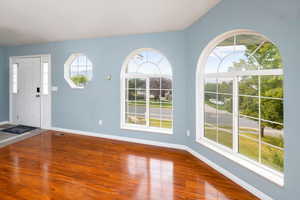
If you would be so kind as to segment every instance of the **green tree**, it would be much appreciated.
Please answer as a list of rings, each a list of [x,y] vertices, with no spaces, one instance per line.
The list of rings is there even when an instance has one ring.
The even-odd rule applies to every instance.
[[[71,79],[76,86],[84,86],[88,81],[87,77],[83,75],[75,75],[77,76],[72,76]]]
[[[275,69],[282,68],[282,62],[279,50],[272,42],[266,42],[252,55],[259,45],[246,45],[246,49],[245,54],[250,57],[246,62],[249,63],[245,66],[252,66],[258,64],[261,69]],[[280,76],[261,76],[260,79],[260,95],[264,97],[283,98],[282,77]],[[283,104],[282,100],[277,100],[271,99],[261,98],[261,117],[264,119],[281,123],[283,122]],[[253,76],[249,77],[243,77],[239,84],[240,93],[251,95],[258,95],[259,89],[258,81],[259,81],[257,76]],[[258,115],[258,101],[251,97],[240,98],[240,109],[243,114],[251,116],[255,116]],[[277,129],[282,129],[283,127],[278,124],[261,121],[261,136],[264,137],[264,131],[265,127],[269,127]],[[241,68],[241,65],[245,64],[245,60],[242,60],[238,63],[234,63],[234,68]]]

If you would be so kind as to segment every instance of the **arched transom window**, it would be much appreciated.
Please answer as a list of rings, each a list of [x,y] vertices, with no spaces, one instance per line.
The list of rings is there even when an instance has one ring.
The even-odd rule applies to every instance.
[[[132,53],[127,59],[124,64],[122,74],[121,76],[122,86],[122,128],[134,129],[146,131],[168,133],[172,133],[173,121],[173,114],[172,110],[173,106],[172,97],[172,71],[171,66],[166,57],[157,51],[152,49],[139,49]]]
[[[197,77],[197,83],[198,101],[203,103],[197,108],[198,131],[200,134],[197,139],[208,143],[231,154],[248,161],[253,162],[277,174],[283,172],[284,164],[283,99],[283,65],[279,50],[274,44],[265,37],[259,34],[249,31],[240,31],[229,33],[221,36],[214,40],[206,49],[201,56],[199,66]]]

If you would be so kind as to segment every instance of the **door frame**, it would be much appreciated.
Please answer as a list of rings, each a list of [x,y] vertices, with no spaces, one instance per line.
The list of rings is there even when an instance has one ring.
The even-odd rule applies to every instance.
[[[48,91],[48,95],[44,95],[41,91],[41,105],[40,113],[41,119],[40,124],[40,128],[47,129],[51,128],[52,124],[52,76],[51,55],[49,54],[37,54],[39,55],[18,56],[10,56],[9,59],[9,122],[13,124],[13,115],[12,110],[13,112],[13,106],[12,102],[13,98],[12,89],[12,67],[14,62],[15,61],[13,60],[25,58],[23,59],[30,58],[38,58],[40,59],[41,75],[40,73],[41,79],[41,86],[40,86],[42,89],[42,83],[43,73],[42,66],[43,68],[43,63],[48,63],[48,82],[49,86]]]

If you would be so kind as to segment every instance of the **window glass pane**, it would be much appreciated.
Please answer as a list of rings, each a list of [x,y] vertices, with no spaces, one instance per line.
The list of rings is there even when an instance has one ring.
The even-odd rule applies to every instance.
[[[261,96],[265,97],[282,98],[283,98],[283,76],[274,76],[268,75],[270,76],[261,76]]]
[[[135,79],[127,79],[128,84],[128,88],[132,88],[135,89],[136,88]]]
[[[161,95],[160,99],[161,103],[167,106],[172,102],[172,90],[161,90]]]
[[[264,121],[261,121],[261,130],[262,140],[265,144],[266,143],[273,145],[277,147],[283,148],[284,147],[284,143],[283,126],[281,125]]]
[[[279,123],[283,123],[283,100],[271,99],[261,98],[261,117],[262,119],[271,121]]]
[[[165,60],[166,60],[164,56],[158,52],[154,51],[146,50],[143,52],[143,56],[144,54],[147,61],[150,61],[154,63],[160,64],[161,63]]]
[[[128,101],[127,104],[127,112],[133,114],[137,113],[136,112],[135,108],[137,108],[135,106],[135,104],[136,106],[135,101]]]
[[[240,153],[245,156],[253,160],[259,161],[259,144],[258,140],[256,140],[250,137],[242,136],[244,135],[239,135],[239,153]]]
[[[244,117],[239,117],[239,153],[240,153],[246,156],[251,159],[259,161],[259,136],[260,132],[259,123],[258,121],[250,118]]]
[[[136,90],[136,101],[146,101],[146,90]]]
[[[137,73],[142,74],[154,75],[158,75],[159,74],[160,76],[161,72],[159,66],[155,63],[148,62],[144,62],[143,64],[139,66]]]
[[[232,148],[232,127],[233,123],[232,106],[232,96],[230,95],[218,95],[218,103],[219,101],[218,108],[218,141],[219,143],[231,148]]]
[[[205,109],[207,106],[207,109],[214,110],[218,109],[217,108],[218,101],[217,96],[216,94],[212,93],[205,93]]]
[[[145,115],[146,113],[146,102],[144,101],[145,102],[141,101],[137,101],[135,104],[136,112],[135,110],[136,114],[141,114]]]
[[[138,74],[149,75],[166,75],[170,76],[172,75],[172,71],[171,66],[169,62],[163,55],[158,52],[151,50],[144,50],[134,55],[129,61],[127,66],[126,73]]]
[[[222,47],[230,47],[230,51],[234,51],[235,39],[235,37],[233,36],[231,37],[230,37],[224,40],[217,45],[217,48]],[[228,51],[227,49],[226,53]]]
[[[239,120],[239,135],[245,136],[246,137],[250,137],[258,140],[259,138],[260,131],[259,124],[258,120],[255,120],[251,118],[245,117],[241,117],[240,115]]]
[[[234,36],[229,38],[228,38],[223,41],[219,44],[217,46],[213,51],[211,55],[213,55],[217,57],[220,61],[222,61],[224,60],[226,56],[235,52],[235,48],[234,41],[235,41]],[[219,69],[219,64],[218,67]],[[218,69],[217,71],[219,71]]]
[[[129,89],[128,92],[128,100],[134,101],[135,99],[136,101],[136,90],[132,89]]]
[[[214,141],[217,142],[217,133],[218,135],[217,131],[217,127],[211,126],[210,124],[206,123],[205,125],[204,136],[209,139]]]
[[[126,114],[126,123],[133,124],[135,124],[135,114]]]
[[[161,89],[161,78],[150,78],[150,89]]]
[[[165,102],[161,102],[161,107],[163,111],[162,113],[165,114],[163,113],[171,114],[172,112],[173,107],[173,103],[171,99],[170,101]]]
[[[18,64],[16,63],[14,63],[12,67],[12,91],[14,94],[18,93]]]
[[[165,58],[161,60],[160,60],[158,64],[160,69],[160,73],[163,75],[171,76],[172,74],[172,67],[171,69],[169,61]]]
[[[161,123],[160,116],[158,115],[150,115],[150,122],[149,120],[150,127],[161,127]]]
[[[277,146],[273,146],[266,144],[262,144],[262,158],[261,156],[262,163],[266,165],[279,171],[283,172],[284,164],[284,152],[282,149],[275,147]]]
[[[136,73],[138,68],[139,68],[139,66],[135,61],[134,59],[131,59],[128,63],[126,70],[126,72],[127,74],[132,73],[132,74]]]
[[[218,69],[219,65],[221,61],[221,58],[216,55],[213,53],[211,53],[207,60],[207,62],[205,66],[205,74],[214,73],[216,73]]]
[[[220,94],[216,97],[218,97],[218,104],[217,102],[218,108],[220,115],[225,114],[232,114],[232,96],[230,95],[224,95]]]
[[[239,110],[240,114],[252,117],[258,118],[259,116],[259,102],[258,98],[254,97],[245,97],[241,96],[243,97],[239,97]]]
[[[146,125],[146,121],[145,116],[144,114],[140,115],[141,114],[136,114],[135,124],[142,125]]]
[[[232,132],[229,131],[231,130],[219,128],[218,131],[218,142],[221,144],[230,148],[232,148]]]
[[[80,88],[84,88],[89,81],[91,81],[92,77],[92,64],[90,60],[84,55],[80,54],[74,54],[70,56],[67,62],[67,63],[70,62],[67,67],[70,81],[72,81],[74,85],[71,85],[71,87]]]
[[[282,58],[281,58],[279,49],[272,43],[268,41],[266,41],[253,55],[253,56],[258,63],[260,64],[260,68],[264,70],[267,69],[278,69],[283,68]]]
[[[220,70],[223,61],[227,55],[235,52],[234,39],[234,37],[231,37],[227,39],[218,44],[216,48],[213,50],[208,58],[205,69],[205,73],[214,73],[222,71],[223,69]],[[225,71],[227,71],[226,68]]]
[[[259,68],[259,66],[257,62],[250,60],[249,59],[247,55],[243,52],[244,53],[239,52],[235,52],[229,55],[220,63],[218,72],[226,72],[241,71],[254,70],[258,70]]]
[[[230,78],[218,78],[218,93],[223,93],[232,94],[232,92],[233,80]]]
[[[245,50],[247,50],[247,53],[250,54],[254,52],[254,50],[258,48],[266,39],[261,36],[257,35],[252,35],[246,34],[248,35],[242,34],[236,36],[236,40],[237,46],[244,47]]]
[[[136,80],[136,89],[146,89],[146,79],[138,78]]]
[[[217,92],[217,79],[213,79],[207,78],[205,80],[205,91],[210,92]]]
[[[150,90],[150,102],[154,102],[159,103],[160,101],[160,95],[161,91],[159,90]]]
[[[261,54],[259,57],[260,52],[264,49],[263,45],[267,42],[265,38],[261,36],[255,35],[247,35],[241,34],[243,35],[238,35],[236,36],[237,46],[238,51],[242,54],[246,55],[248,58],[247,63],[248,67],[244,69],[248,69],[250,70],[255,69],[261,69],[260,63],[259,61],[263,59]]]
[[[215,94],[206,93],[205,96],[205,105],[204,109],[205,117],[204,115],[205,121],[205,137],[206,137],[212,140],[217,141],[217,112],[216,105],[210,102],[213,100],[215,100],[217,99],[217,95]]]
[[[161,111],[160,106],[161,108],[160,102],[150,102],[150,110],[149,108],[150,112],[150,117],[151,115],[156,116],[160,116]]]
[[[161,122],[162,128],[172,128],[172,115],[166,115],[162,114],[161,117],[162,121]]]
[[[239,77],[239,94],[241,95],[245,95],[258,96],[259,94],[259,83],[258,76],[242,76],[244,77]]]
[[[161,78],[162,89],[172,89],[172,80],[168,78]]]
[[[141,64],[147,61],[147,56],[145,54],[147,53],[144,51],[139,53],[138,53],[132,57],[132,59],[134,62],[135,63],[140,66]]]

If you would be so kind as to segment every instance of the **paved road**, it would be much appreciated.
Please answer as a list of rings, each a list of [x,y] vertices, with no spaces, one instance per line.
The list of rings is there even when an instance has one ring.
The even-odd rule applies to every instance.
[[[210,124],[215,124],[217,123],[217,119],[216,114],[217,109],[206,104],[205,105],[205,114],[206,122]],[[223,110],[219,110],[219,124],[222,126],[232,126],[232,114],[228,112]],[[248,128],[255,129],[259,130],[259,126],[258,122],[244,117],[240,117],[239,119],[239,123],[240,127],[244,128]],[[277,136],[282,134],[282,131],[270,128],[266,127],[268,128],[265,128],[265,135],[268,135]],[[256,134],[258,133],[254,131],[251,133]],[[248,130],[247,133],[250,133]]]
[[[151,116],[153,116],[159,117],[161,111],[162,116],[161,115],[162,119],[167,120],[171,120],[172,118],[172,109],[168,108],[160,108],[162,109],[158,108],[150,108],[150,112]],[[129,105],[129,113],[145,114],[146,112],[146,107],[144,106],[136,106],[136,110],[135,111],[135,106]],[[152,117],[154,118],[156,117]]]

